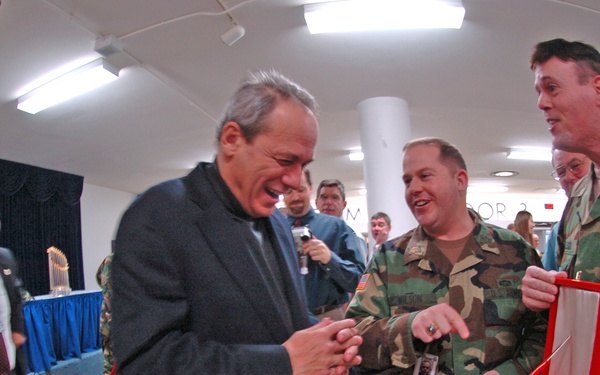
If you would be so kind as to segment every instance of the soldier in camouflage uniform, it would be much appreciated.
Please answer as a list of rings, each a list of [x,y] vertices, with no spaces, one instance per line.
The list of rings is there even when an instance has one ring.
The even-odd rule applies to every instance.
[[[562,39],[555,39],[538,44],[531,59],[531,67],[535,73],[535,87],[538,93],[538,106],[544,113],[553,137],[553,146],[564,151],[580,153],[588,157],[592,162],[589,174],[578,182],[574,187],[562,218],[558,236],[558,253],[560,272],[543,270],[536,267],[531,267],[523,280],[523,300],[528,307],[537,310],[547,309],[555,299],[558,289],[554,284],[557,277],[579,278],[587,281],[600,282],[600,203],[598,199],[600,192],[600,183],[598,177],[600,162],[600,54],[593,46],[579,42],[569,42]]]
[[[111,340],[110,336],[111,308],[111,299],[112,289],[110,275],[110,271],[113,254],[109,254],[104,260],[99,267],[96,275],[97,281],[101,288],[103,297],[100,321],[100,331],[102,339],[102,346],[104,358],[103,369],[103,374],[108,375],[110,374],[114,364],[114,360]]]
[[[403,178],[406,186],[406,201],[418,222],[418,227],[384,245],[374,258],[358,287],[345,316],[358,320],[357,326],[364,340],[359,353],[364,359],[359,368],[353,370],[358,373],[413,374],[419,358],[437,356],[437,374],[527,374],[541,362],[544,348],[547,322],[540,314],[526,309],[521,300],[520,287],[526,268],[532,264],[541,264],[534,249],[514,232],[484,223],[476,214],[466,208],[466,191],[468,180],[465,163],[457,148],[444,141],[433,137],[410,141],[405,147]]]

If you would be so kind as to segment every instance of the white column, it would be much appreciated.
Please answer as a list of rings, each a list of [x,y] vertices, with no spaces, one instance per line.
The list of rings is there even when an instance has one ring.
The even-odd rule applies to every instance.
[[[402,165],[403,153],[402,149],[405,143],[412,139],[407,102],[402,99],[394,97],[375,97],[360,102],[357,107],[360,115],[360,125],[361,145],[364,156],[364,171],[367,193],[368,218],[378,211],[384,212],[390,216],[392,223],[392,230],[390,234],[390,239],[400,235],[415,227],[417,223],[407,206],[404,197],[405,188],[402,178]],[[370,244],[374,243],[369,230]]]

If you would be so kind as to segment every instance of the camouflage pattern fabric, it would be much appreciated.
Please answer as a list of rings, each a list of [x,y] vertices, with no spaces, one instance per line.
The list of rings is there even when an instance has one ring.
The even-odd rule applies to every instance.
[[[590,172],[574,186],[561,220],[561,226],[559,230],[559,248],[560,270],[566,270],[570,278],[578,278],[578,273],[582,281],[600,282],[600,236],[600,200],[594,200],[593,191],[593,186],[597,179],[593,164]]]
[[[411,323],[418,312],[433,305],[445,302],[457,310],[465,321],[470,331],[470,337],[464,340],[457,334],[446,335],[430,344],[427,353],[439,356],[438,374],[480,374],[493,369],[502,374],[527,374],[541,362],[544,350],[547,322],[542,316],[527,309],[521,299],[521,281],[528,265],[542,265],[536,252],[527,242],[515,233],[483,222],[471,215],[476,224],[474,230],[456,264],[452,265],[420,227],[386,243],[374,257],[353,298],[345,315],[355,319],[365,342],[359,347],[363,362],[360,368],[353,369],[354,373],[413,374],[416,360],[425,353],[426,344],[412,336]]]
[[[110,335],[111,307],[111,299],[112,289],[110,277],[110,271],[113,254],[109,254],[99,267],[96,275],[98,283],[101,287],[103,297],[100,321],[100,332],[102,339],[102,346],[104,358],[103,369],[103,375],[110,375],[114,362],[114,360]]]

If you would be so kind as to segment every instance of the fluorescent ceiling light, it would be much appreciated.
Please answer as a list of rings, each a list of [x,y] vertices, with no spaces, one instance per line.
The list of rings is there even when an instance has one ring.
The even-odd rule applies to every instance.
[[[513,148],[515,149],[510,149],[507,155],[508,159],[530,160],[539,161],[552,161],[552,154],[550,148]]]
[[[449,28],[460,29],[465,15],[465,11],[460,0],[346,0],[304,5],[304,15],[310,34],[340,32],[378,30],[415,29],[432,28]]]
[[[349,159],[352,161],[362,161],[364,158],[364,153],[361,151],[351,151],[348,155]]]
[[[469,185],[467,189],[468,194],[469,193],[500,193],[507,192],[509,187],[497,185]]]
[[[118,69],[107,63],[104,59],[100,58],[82,66],[51,81],[35,89],[19,98],[17,108],[23,111],[33,114],[60,103],[110,82],[118,79]]]

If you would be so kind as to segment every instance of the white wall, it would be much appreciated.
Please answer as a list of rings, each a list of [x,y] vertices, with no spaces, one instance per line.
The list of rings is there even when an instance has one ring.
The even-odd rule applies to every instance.
[[[85,286],[86,290],[99,290],[100,288],[96,281],[96,273],[99,266],[104,259],[111,251],[111,241],[115,238],[118,225],[122,214],[132,201],[135,199],[136,195],[129,193],[88,184],[84,184],[81,200],[81,209],[82,243],[84,275]]]

